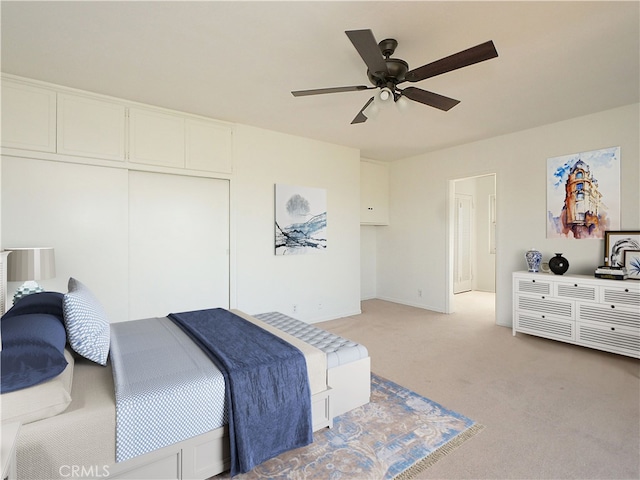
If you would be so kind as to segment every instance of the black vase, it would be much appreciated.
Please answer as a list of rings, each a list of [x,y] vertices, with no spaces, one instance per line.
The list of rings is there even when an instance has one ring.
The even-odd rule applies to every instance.
[[[563,257],[561,253],[555,253],[556,256],[551,258],[548,263],[550,269],[554,274],[561,275],[567,271],[569,267],[569,263],[567,259]]]

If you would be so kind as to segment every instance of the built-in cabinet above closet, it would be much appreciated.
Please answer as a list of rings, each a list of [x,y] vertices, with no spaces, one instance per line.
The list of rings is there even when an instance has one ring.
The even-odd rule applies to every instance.
[[[129,162],[206,171],[231,173],[232,165],[231,127],[211,121],[189,118],[179,115],[147,109],[129,108],[130,146]]]
[[[2,131],[1,140],[4,147],[54,153],[56,150],[56,91],[9,81],[2,78]]]
[[[184,136],[184,119],[178,116],[145,109],[131,108],[130,113],[130,147],[129,158],[132,162],[146,164],[184,168],[184,151],[185,147]]]
[[[94,159],[124,162],[134,168],[138,165],[226,174],[232,173],[232,128],[231,124],[183,113],[55,86],[31,81],[18,77],[2,75],[2,146],[7,148]]]
[[[363,225],[389,225],[389,179],[388,168],[385,164],[368,161],[360,161],[360,168],[361,208],[360,223]]]
[[[121,104],[76,95],[58,94],[57,99],[57,153],[71,155],[112,160],[124,161],[126,152],[126,107]]]

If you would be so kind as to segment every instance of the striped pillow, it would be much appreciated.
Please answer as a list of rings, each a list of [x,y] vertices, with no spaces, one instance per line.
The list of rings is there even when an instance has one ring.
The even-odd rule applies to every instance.
[[[68,293],[64,294],[63,305],[64,322],[66,327],[68,340],[72,349],[78,354],[101,365],[106,365],[110,344],[110,325],[106,314],[102,306],[87,287],[74,278],[70,278],[68,284]]]

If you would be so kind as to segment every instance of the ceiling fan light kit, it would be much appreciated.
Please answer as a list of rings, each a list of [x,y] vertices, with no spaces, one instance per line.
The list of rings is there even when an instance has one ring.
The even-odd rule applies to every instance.
[[[411,107],[411,103],[405,96],[399,95],[397,96],[399,97],[395,100],[395,104],[399,111],[403,113],[408,111]]]
[[[391,89],[384,87],[385,88],[381,88],[378,94],[377,98],[379,101],[386,102],[390,100],[393,96]]]
[[[367,106],[363,108],[361,112],[366,118],[361,122],[355,122],[355,118],[352,123],[362,123],[368,119],[375,119],[379,115],[380,109],[376,101],[375,100],[370,102]]]
[[[379,112],[381,105],[395,103],[399,110],[405,111],[409,103],[407,99],[445,111],[449,110],[459,103],[460,101],[415,87],[397,88],[403,82],[416,82],[497,57],[498,55],[492,40],[414,69],[410,71],[408,63],[401,59],[391,58],[398,44],[395,39],[385,39],[377,43],[371,30],[351,30],[345,32],[367,67],[367,75],[373,87],[363,85],[326,88],[291,92],[294,97],[331,93],[378,89],[376,93],[361,109],[351,123],[363,123],[369,118],[375,117]]]

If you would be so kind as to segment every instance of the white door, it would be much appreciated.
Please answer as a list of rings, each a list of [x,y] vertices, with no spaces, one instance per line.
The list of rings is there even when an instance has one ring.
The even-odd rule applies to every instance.
[[[229,182],[225,180],[131,171],[129,178],[129,249],[130,319],[162,316],[176,312],[229,306]]]
[[[56,278],[39,282],[46,290],[66,293],[69,277],[74,277],[86,286],[103,306],[111,323],[127,320],[128,286],[126,279],[128,265],[127,244],[127,172],[123,169],[14,157],[2,157],[2,247],[42,246],[55,248]],[[12,296],[20,282],[9,286],[8,294]]]
[[[456,194],[455,222],[454,243],[455,252],[454,257],[454,293],[459,293],[472,290],[472,227],[473,209],[472,195]]]

